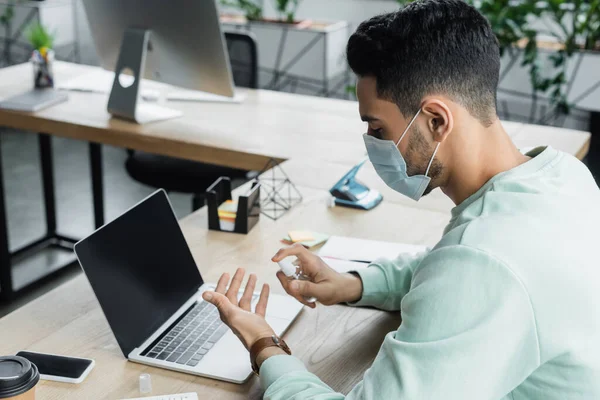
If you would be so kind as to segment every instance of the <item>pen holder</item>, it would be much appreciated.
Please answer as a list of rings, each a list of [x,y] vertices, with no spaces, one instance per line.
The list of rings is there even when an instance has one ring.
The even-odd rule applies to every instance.
[[[34,51],[31,59],[33,70],[34,87],[37,89],[50,88],[54,87],[54,73],[53,69],[54,65],[54,51],[50,49],[43,51],[43,55],[37,50]]]
[[[218,212],[219,206],[227,200],[232,200],[231,185],[230,179],[226,177],[221,177],[207,189],[206,195],[206,199],[208,207],[208,221],[210,230],[239,233],[246,234],[255,226],[259,219],[261,211],[260,206],[260,183],[256,181],[252,183],[250,191],[244,195],[240,195],[238,199],[238,206],[233,231],[225,230],[221,229],[221,224]]]

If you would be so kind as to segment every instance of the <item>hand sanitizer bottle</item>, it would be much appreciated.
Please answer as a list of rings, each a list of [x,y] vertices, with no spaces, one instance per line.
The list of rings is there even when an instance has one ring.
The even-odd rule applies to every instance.
[[[279,267],[289,280],[303,280],[310,281],[310,279],[300,271],[297,271],[297,267],[288,260],[285,259],[278,262]],[[305,300],[310,303],[313,303],[317,301],[317,299],[313,297],[309,298],[305,297]]]

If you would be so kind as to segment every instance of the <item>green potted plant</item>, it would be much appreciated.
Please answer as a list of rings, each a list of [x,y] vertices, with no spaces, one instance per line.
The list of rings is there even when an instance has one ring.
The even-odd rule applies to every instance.
[[[54,77],[53,70],[54,54],[53,47],[55,35],[49,31],[46,27],[38,23],[29,27],[25,35],[33,49],[31,60],[34,71],[34,83],[36,88],[46,88],[54,86]]]
[[[227,7],[235,8],[243,12],[244,15],[249,21],[262,19],[262,6],[253,0],[220,0],[220,4]]]
[[[273,0],[274,8],[277,14],[277,19],[268,19],[263,17],[263,8],[257,0],[220,0],[220,4],[224,6],[234,8],[240,10],[249,21],[255,21],[259,20],[267,22],[273,22],[293,24],[298,23],[295,19],[295,14],[300,4],[301,0]]]
[[[551,102],[555,104],[559,113],[568,114],[571,106],[567,97],[567,90],[568,82],[578,78],[574,76],[569,76],[569,64],[577,56],[582,58],[600,50],[600,0],[574,0],[567,2],[552,0],[545,2],[541,15],[547,19],[551,28],[542,32],[555,40],[551,41],[541,41],[538,37],[542,31],[528,37],[529,43],[536,42],[529,46],[536,49],[532,53],[532,60],[538,53],[538,48],[551,52],[550,56],[551,66],[549,75],[538,74],[539,78],[536,88],[542,91],[550,91]]]
[[[279,20],[283,22],[290,23],[296,23],[295,19],[295,15],[299,6],[301,0],[275,0],[276,12],[277,10]]]

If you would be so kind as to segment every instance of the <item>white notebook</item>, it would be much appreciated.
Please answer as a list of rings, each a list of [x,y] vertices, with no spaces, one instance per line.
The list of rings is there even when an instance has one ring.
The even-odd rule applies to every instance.
[[[340,272],[345,272],[367,267],[369,263],[381,258],[393,259],[403,253],[415,255],[427,250],[427,246],[378,241],[337,236],[332,236],[320,250],[319,254],[329,266]]]
[[[68,100],[68,95],[69,94],[52,89],[34,89],[29,91],[0,101],[0,108],[17,111],[35,112],[51,106]]]

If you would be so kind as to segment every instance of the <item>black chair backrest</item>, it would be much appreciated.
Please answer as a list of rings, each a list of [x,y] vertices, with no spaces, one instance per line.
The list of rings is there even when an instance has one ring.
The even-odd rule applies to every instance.
[[[233,78],[236,86],[258,89],[258,53],[256,41],[253,35],[249,33],[225,32],[225,36],[230,60],[232,68]]]

